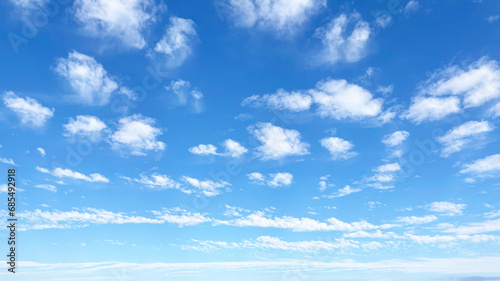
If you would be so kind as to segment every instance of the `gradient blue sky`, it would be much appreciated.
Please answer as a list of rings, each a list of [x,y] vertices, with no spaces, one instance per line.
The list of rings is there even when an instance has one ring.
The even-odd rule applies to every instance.
[[[20,229],[18,235],[19,274],[9,276],[4,263],[0,277],[18,280],[322,280],[500,280],[500,152],[498,148],[500,105],[500,4],[496,1],[435,1],[399,0],[356,2],[316,0],[222,0],[218,1],[92,0],[10,0],[0,4],[1,61],[0,76],[0,166],[6,173],[9,166],[17,169]],[[0,184],[0,201],[6,202],[5,184]],[[0,210],[0,218],[7,219],[6,207]],[[2,228],[0,236],[6,238],[8,233]]]

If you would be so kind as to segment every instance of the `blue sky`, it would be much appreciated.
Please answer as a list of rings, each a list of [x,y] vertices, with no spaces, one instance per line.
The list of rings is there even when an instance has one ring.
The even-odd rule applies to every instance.
[[[319,0],[219,0],[215,1],[95,0],[12,0],[1,4],[0,119],[0,167],[17,169],[20,228],[18,234],[19,273],[12,277],[4,268],[0,275],[19,280],[332,280],[500,280],[500,181],[500,152],[498,148],[500,105],[500,4],[495,1],[441,1],[393,0],[362,3]],[[0,197],[7,202],[6,184],[0,185]],[[6,220],[5,207],[0,214]]]

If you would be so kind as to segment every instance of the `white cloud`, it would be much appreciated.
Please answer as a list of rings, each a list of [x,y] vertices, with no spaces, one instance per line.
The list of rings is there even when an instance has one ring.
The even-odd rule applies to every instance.
[[[244,99],[241,104],[242,106],[265,107],[272,109],[283,110],[287,110],[293,112],[298,112],[302,111],[309,110],[312,104],[312,96],[306,93],[296,92],[288,92],[280,88],[276,93],[272,94],[266,94],[262,96],[256,95],[251,96]]]
[[[44,149],[40,147],[38,147],[37,150],[40,154],[43,158],[44,157],[46,156],[46,152],[45,149]]]
[[[398,146],[410,136],[410,133],[402,130],[403,131],[397,131],[391,134],[383,136],[382,142],[387,146],[390,147]]]
[[[200,145],[189,148],[188,151],[193,154],[205,156],[210,155],[219,155],[219,153],[217,153],[217,147],[211,144],[203,145],[205,144],[200,144]]]
[[[409,14],[418,10],[419,6],[419,1],[414,0],[410,0],[406,5],[404,9],[404,13],[407,14]]]
[[[497,15],[493,16],[489,16],[487,19],[488,22],[491,23],[492,23],[498,20],[499,18],[500,20],[500,15]]]
[[[51,192],[57,192],[57,187],[54,186],[49,184],[41,184],[37,185],[34,185],[35,189],[36,188],[44,189]]]
[[[382,113],[382,99],[374,99],[371,93],[365,89],[355,84],[350,84],[345,80],[326,79],[317,83],[314,89],[294,91],[290,92],[280,89],[275,94],[255,95],[243,99],[241,106],[263,107],[276,110],[284,110],[292,112],[299,112],[309,110],[313,105],[317,106],[317,114],[323,118],[331,118],[339,120],[344,119],[361,119],[371,117],[375,117]],[[395,115],[391,112],[386,112],[384,116],[379,116],[383,119],[390,119]]]
[[[419,224],[423,224],[432,222],[438,219],[436,216],[432,215],[429,215],[421,217],[413,216],[400,217],[395,221],[412,225]]]
[[[436,72],[431,77],[424,85],[421,90],[421,94],[425,94],[435,96],[444,96],[448,95],[462,97],[465,108],[479,106],[489,101],[500,97],[500,68],[496,60],[481,59],[465,67],[453,66],[447,68]]]
[[[254,28],[262,30],[269,30],[275,34],[282,35],[292,34],[321,9],[326,6],[326,0],[221,0],[221,7],[225,7],[224,11],[234,23],[235,26],[249,29]]]
[[[469,121],[452,129],[442,136],[438,138],[438,141],[444,145],[441,155],[444,157],[446,157],[453,153],[460,151],[470,143],[473,139],[477,140],[479,138],[483,137],[486,132],[493,131],[495,127],[490,122],[486,121]]]
[[[204,214],[198,213],[192,213],[186,210],[176,207],[168,209],[164,209],[161,211],[152,211],[153,214],[156,215],[157,219],[163,222],[171,223],[172,224],[176,224],[180,227],[187,226],[192,226],[207,222],[214,221],[210,218],[207,218]]]
[[[326,222],[316,220],[308,218],[298,218],[289,216],[277,217],[271,217],[267,216],[262,212],[255,212],[246,216],[226,221],[216,221],[214,225],[227,225],[241,227],[252,227],[273,228],[288,229],[295,232],[318,231],[353,231],[368,230],[392,227],[388,225],[377,226],[365,221],[361,221],[350,223],[341,221],[333,217],[326,220]]]
[[[483,158],[484,159],[479,159],[469,164],[464,165],[464,168],[459,173],[471,173],[479,176],[484,177],[497,174],[500,169],[500,154],[496,154]]]
[[[131,216],[124,213],[116,213],[100,209],[91,208],[75,209],[71,211],[61,211],[57,210],[51,211],[42,211],[38,209],[31,211],[25,211],[18,213],[18,217],[22,218],[27,229],[38,229],[61,228],[69,228],[86,226],[90,223],[95,224],[115,224],[138,223],[150,223],[157,224],[164,223],[164,221],[159,219],[154,219],[137,216]]]
[[[13,159],[9,158],[1,158],[0,156],[0,162],[8,165],[16,166],[15,161],[14,163]]]
[[[322,117],[327,117],[339,120],[347,118],[360,119],[368,117],[374,117],[381,113],[383,100],[379,99],[374,99],[370,92],[355,84],[350,84],[345,80],[338,80],[328,79],[317,84],[315,89],[311,91],[314,101],[318,106],[317,113]]]
[[[128,117],[124,117],[119,120],[119,129],[113,133],[109,140],[112,146],[112,148],[118,151],[138,156],[145,155],[147,151],[161,151],[166,149],[166,144],[156,139],[163,133],[161,129],[154,127],[155,121],[154,119],[142,116],[142,115],[135,114]]]
[[[366,55],[368,42],[371,34],[371,29],[369,24],[365,21],[364,21],[359,13],[353,13],[349,15],[342,14],[331,21],[328,25],[318,28],[315,32],[315,37],[320,38],[322,41],[324,48],[319,57],[318,60],[322,63],[334,64],[340,61],[350,62],[356,62],[360,60]]]
[[[221,194],[224,187],[232,185],[230,183],[223,181],[215,182],[211,180],[204,180],[204,181],[193,178],[186,176],[182,176],[181,180],[195,188],[204,195],[208,197],[212,197]],[[227,187],[226,190],[228,189]]]
[[[53,116],[54,109],[50,109],[41,105],[37,100],[27,97],[22,99],[12,92],[6,92],[3,97],[4,105],[15,113],[20,119],[22,124],[31,127],[36,128],[44,126],[47,121]]]
[[[177,182],[166,175],[164,175],[157,173],[153,173],[150,177],[143,175],[141,175],[140,179],[135,179],[133,180],[137,182],[145,185],[153,189],[180,189],[180,183]]]
[[[195,24],[192,20],[175,17],[170,17],[170,24],[161,40],[155,45],[154,50],[157,54],[165,55],[165,62],[168,68],[173,68],[180,66],[192,53],[192,46],[197,37],[195,26]]]
[[[304,155],[309,154],[308,147],[309,149],[309,144],[301,141],[301,137],[298,131],[290,129],[284,129],[280,127],[272,125],[271,123],[258,123],[254,126],[248,127],[248,130],[262,145],[257,148],[257,156],[262,160],[277,160],[287,156],[298,155]]]
[[[397,163],[391,163],[383,165],[377,167],[376,171],[380,173],[393,172],[395,172],[401,170],[401,168],[399,164]]]
[[[145,28],[155,22],[156,18],[155,14],[158,8],[154,6],[154,1],[150,0],[76,0],[74,3],[75,15],[76,19],[83,25],[83,29],[90,35],[96,37],[107,37],[115,39],[119,41],[126,46],[132,48],[141,49],[145,47],[146,43],[142,33]]]
[[[497,220],[489,220],[481,222],[477,222],[469,223],[468,225],[455,227],[451,227],[445,230],[444,231],[444,232],[467,235],[468,234],[472,234],[490,232],[496,232],[500,231],[500,219],[495,219]]]
[[[460,104],[460,99],[457,97],[428,97],[418,96],[413,98],[410,107],[404,116],[405,118],[410,120],[413,122],[418,124],[425,121],[434,121],[439,120],[451,114],[457,113],[461,111]]]
[[[321,192],[325,190],[329,187],[331,187],[335,186],[335,184],[329,183],[327,181],[330,177],[330,175],[327,175],[320,177],[320,180],[318,184],[319,185],[319,189]]]
[[[231,139],[228,139],[224,141],[223,145],[225,148],[225,155],[235,158],[239,157],[246,153],[247,153],[248,150],[239,143]]]
[[[109,181],[107,178],[100,174],[96,173],[91,174],[88,176],[78,172],[70,170],[71,169],[64,169],[59,167],[55,168],[51,171],[45,168],[36,166],[35,169],[43,173],[47,173],[59,178],[63,178],[65,177],[74,179],[83,180],[90,182],[101,182],[108,183]]]
[[[341,197],[346,196],[353,193],[359,192],[363,189],[357,188],[353,188],[348,185],[347,185],[343,188],[339,189],[334,193],[330,195],[324,195],[323,198],[327,198],[331,199]]]
[[[247,175],[251,181],[257,184],[270,186],[271,187],[288,186],[292,184],[293,179],[293,175],[289,173],[271,173],[267,175],[269,176],[264,176],[263,174],[256,172]]]
[[[239,143],[231,139],[228,139],[223,142],[223,146],[226,148],[224,153],[217,153],[217,147],[211,144],[206,145],[202,144],[192,147],[188,149],[190,153],[204,156],[213,155],[226,156],[234,158],[238,158],[249,151]]]
[[[461,215],[463,210],[465,209],[467,205],[465,204],[457,204],[450,202],[442,201],[438,201],[440,202],[433,202],[425,207],[430,211],[436,212],[443,213],[446,215],[452,216],[457,215]]]
[[[337,137],[327,137],[329,138],[324,138],[320,140],[321,145],[326,148],[329,152],[331,156],[332,160],[345,160],[356,156],[358,153],[352,150],[355,146],[350,142]]]
[[[69,54],[67,59],[59,58],[55,68],[55,72],[67,79],[70,85],[77,94],[77,99],[84,104],[100,106],[107,104],[109,102],[111,94],[118,88],[118,83],[110,76],[108,74],[101,64],[99,63],[92,57],[74,51]]]
[[[496,118],[500,116],[500,103],[498,103],[489,109],[489,113],[490,113],[492,117]]]
[[[352,240],[347,240],[342,238],[338,238],[333,241],[302,241],[290,242],[281,240],[280,238],[267,236],[261,236],[253,240],[245,240],[239,243],[232,242],[231,244],[224,241],[213,241],[209,240],[207,241],[191,240],[196,243],[195,247],[190,245],[182,247],[185,249],[203,251],[211,251],[221,249],[246,249],[244,248],[267,250],[280,250],[305,253],[313,253],[321,251],[328,251],[337,250],[339,251],[356,248],[361,248],[366,245]]]
[[[66,137],[71,138],[82,137],[94,142],[98,141],[102,139],[102,135],[104,131],[107,127],[98,117],[85,115],[77,115],[76,120],[70,117],[68,124],[63,125],[65,132],[62,134]]]
[[[369,179],[369,180],[377,182],[390,182],[394,180],[394,176],[390,174],[377,174],[375,175]],[[377,188],[380,189],[387,189],[385,188]]]

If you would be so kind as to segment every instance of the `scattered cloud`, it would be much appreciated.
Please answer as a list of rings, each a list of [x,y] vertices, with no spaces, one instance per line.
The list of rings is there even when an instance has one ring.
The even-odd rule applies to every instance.
[[[349,159],[359,154],[351,149],[355,146],[350,142],[337,137],[327,137],[329,138],[324,138],[320,140],[320,144],[329,151],[331,156],[332,160],[344,160]]]
[[[293,175],[289,173],[271,173],[266,176],[260,173],[256,172],[248,174],[247,173],[248,178],[254,183],[261,185],[266,185],[271,187],[288,186],[292,184],[293,180]]]
[[[419,1],[414,0],[410,0],[406,5],[404,8],[404,13],[408,15],[409,14],[418,10],[420,5],[419,2]]]
[[[180,79],[171,81],[169,85],[164,87],[166,90],[173,93],[173,101],[168,106],[189,106],[193,113],[197,114],[202,112],[206,109],[203,100],[203,96],[202,92],[197,89],[192,87],[189,81]]]
[[[299,112],[309,110],[314,104],[317,108],[315,113],[322,118],[330,118],[338,120],[345,119],[353,119],[358,120],[366,118],[375,117],[382,113],[382,99],[374,99],[371,93],[367,90],[355,84],[351,84],[344,80],[327,79],[318,83],[314,89],[294,91],[290,93],[280,88],[275,94],[255,95],[243,99],[241,106],[262,107],[274,110],[284,110],[292,112]]]
[[[4,158],[0,157],[0,162],[8,165],[15,166],[16,166],[16,165],[13,159],[9,158]]]
[[[101,121],[98,117],[94,116],[82,115],[77,115],[76,119],[70,118],[68,123],[63,125],[64,131],[63,135],[71,139],[82,138],[95,142],[100,141],[103,137],[103,133],[106,131],[107,127],[105,123]]]
[[[465,204],[458,204],[450,202],[442,201],[435,201],[425,207],[430,211],[441,213],[448,216],[461,215],[463,210],[465,209],[467,205]]]
[[[37,184],[39,185],[34,185],[35,188],[44,189],[46,190],[54,193],[57,192],[57,187],[54,186],[49,184]]]
[[[40,154],[43,158],[44,157],[46,156],[46,152],[45,149],[44,149],[40,147],[38,147],[37,150]]]
[[[156,20],[156,13],[160,7],[156,7],[153,0],[77,0],[74,2],[75,16],[76,20],[82,25],[84,31],[89,35],[95,37],[101,37],[119,41],[120,43],[129,48],[139,49],[143,49],[147,44],[142,34],[146,28],[153,24]]]
[[[230,190],[225,186],[230,186],[231,184],[227,182],[223,181],[219,181],[217,182],[210,180],[199,180],[191,177],[185,176],[184,176],[180,179],[183,181],[187,184],[197,189],[195,191],[201,192],[204,195],[208,197],[212,197],[221,194],[223,190]]]
[[[166,175],[161,174],[157,173],[154,173],[149,177],[145,175],[141,175],[139,179],[134,179],[134,181],[147,186],[148,187],[152,189],[180,189],[181,186],[179,182],[177,182]]]
[[[359,188],[353,188],[348,185],[344,186],[346,187],[337,190],[337,191],[330,195],[324,195],[321,197],[330,199],[346,196],[353,193],[359,192],[363,189]]]
[[[33,128],[38,128],[44,126],[48,120],[53,116],[54,109],[50,109],[41,105],[37,100],[28,97],[22,98],[10,91],[5,93],[3,97],[4,105],[9,109],[15,113],[21,121],[22,124]]]
[[[288,156],[309,154],[308,147],[309,149],[309,144],[301,141],[301,136],[298,131],[291,129],[284,129],[280,127],[272,125],[271,123],[257,123],[256,125],[248,127],[248,131],[263,145],[257,147],[257,156],[262,160],[277,160]]]
[[[385,164],[378,167],[377,167],[376,171],[380,173],[393,172],[395,172],[401,170],[401,168],[399,164],[397,163],[388,163],[390,164]]]
[[[97,62],[94,58],[80,53],[76,51],[70,52],[67,59],[61,58],[57,59],[57,65],[54,70],[57,73],[66,79],[76,94],[77,99],[84,104],[98,106],[106,105],[108,103],[113,92],[118,89],[118,83],[106,71],[101,64]]]
[[[394,147],[399,145],[403,143],[410,135],[410,133],[406,131],[400,130],[402,131],[397,131],[391,134],[383,136],[382,143],[383,143],[388,147]]]
[[[484,134],[488,132],[493,131],[495,127],[490,122],[486,121],[469,121],[452,129],[446,133],[442,136],[438,138],[438,141],[444,145],[444,147],[441,153],[442,157],[447,157],[453,153],[460,151],[464,148],[473,140],[477,140],[484,136]]]
[[[364,21],[359,13],[356,12],[351,14],[342,14],[335,18],[327,25],[319,28],[316,30],[314,36],[322,40],[323,48],[317,60],[321,63],[326,63],[332,65],[341,62],[345,62],[352,63],[361,60],[366,54],[371,33],[371,29],[368,22]],[[382,24],[387,24],[384,22],[379,22]]]
[[[151,151],[161,151],[166,149],[166,144],[156,139],[163,133],[161,129],[154,127],[155,121],[153,118],[145,117],[138,114],[131,115],[133,116],[124,117],[119,120],[119,125],[118,130],[111,135],[109,139],[113,149],[125,154],[130,153],[131,155],[140,156],[146,155],[146,152]]]
[[[413,216],[399,217],[396,221],[411,225],[422,224],[424,224],[432,222],[437,220],[438,219],[436,216],[432,215],[428,215],[426,216],[421,217]]]
[[[217,152],[217,147],[211,144],[202,144],[189,148],[188,151],[193,154],[205,156],[211,155],[228,156],[226,157],[238,158],[249,151],[239,143],[231,139],[228,139],[223,142],[223,146],[225,147],[225,152],[221,153]]]
[[[233,23],[237,27],[249,29],[257,29],[271,32],[280,36],[293,34],[314,15],[319,12],[322,8],[326,7],[326,0],[272,0],[268,1],[256,0],[221,0],[218,5]]]
[[[417,124],[426,121],[434,121],[442,119],[447,116],[453,114],[457,113],[461,111],[460,103],[460,99],[457,97],[428,97],[418,96],[413,98],[410,106],[404,117]]]
[[[482,159],[479,159],[469,164],[465,164],[460,172],[461,173],[470,173],[476,175],[480,177],[487,177],[496,175],[500,169],[500,154],[496,154],[494,155],[488,156]]]
[[[156,55],[160,55],[165,61],[165,65],[170,68],[174,68],[182,65],[187,58],[192,54],[192,47],[197,37],[194,20],[172,17],[170,19],[170,23],[166,29],[165,33],[161,40],[155,45],[154,50]]]
[[[91,174],[88,176],[78,172],[70,170],[71,169],[64,169],[59,167],[55,168],[51,171],[45,168],[37,166],[35,169],[40,172],[50,174],[55,177],[62,178],[68,178],[87,181],[90,182],[101,182],[108,183],[109,181],[107,178],[100,174],[96,173]]]

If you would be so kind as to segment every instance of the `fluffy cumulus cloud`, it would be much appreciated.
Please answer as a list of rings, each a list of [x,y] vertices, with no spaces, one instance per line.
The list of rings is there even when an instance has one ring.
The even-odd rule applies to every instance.
[[[461,173],[469,173],[481,177],[488,177],[498,175],[500,171],[500,154],[496,154],[479,159],[469,164],[465,164],[460,172]]]
[[[410,133],[402,130],[403,131],[397,131],[391,134],[385,135],[382,140],[382,144],[383,143],[388,147],[394,147],[399,145],[403,143],[410,135]]]
[[[401,170],[401,168],[399,164],[397,163],[388,163],[390,164],[385,164],[378,167],[377,167],[376,171],[380,173],[393,172],[395,172]]]
[[[263,145],[257,147],[257,156],[262,160],[277,160],[288,156],[309,154],[309,144],[301,141],[301,136],[298,131],[291,129],[284,129],[280,127],[272,125],[271,123],[257,123],[256,125],[248,127],[248,131]]]
[[[201,145],[194,146],[188,149],[189,152],[193,154],[205,156],[212,155],[217,155],[220,153],[217,153],[217,147],[211,144],[206,144],[208,145],[203,144],[199,144]]]
[[[79,172],[68,169],[61,168],[59,167],[55,168],[51,171],[48,169],[41,167],[37,166],[35,169],[40,172],[50,174],[55,177],[62,178],[67,178],[79,180],[82,180],[90,182],[100,182],[107,183],[110,181],[106,177],[100,174],[96,173],[95,173],[88,175],[88,176]]]
[[[3,97],[3,101],[5,106],[16,114],[20,120],[22,124],[28,127],[37,128],[44,126],[49,119],[53,116],[54,109],[50,109],[41,105],[37,100],[28,97],[22,98],[18,96],[12,92],[6,92]]]
[[[368,22],[364,21],[359,13],[353,13],[351,14],[342,14],[335,18],[328,25],[318,28],[315,32],[315,37],[320,38],[323,44],[323,49],[318,60],[322,63],[334,64],[340,61],[351,63],[359,61],[366,55],[368,42],[371,34],[371,29]]]
[[[282,89],[273,94],[255,95],[245,98],[241,104],[242,106],[263,107],[276,110],[284,110],[292,112],[299,112],[308,110],[315,105],[317,114],[322,118],[343,119],[360,119],[374,117],[382,113],[383,99],[375,99],[369,91],[355,84],[351,84],[344,80],[325,79],[327,80],[318,82],[315,88],[307,90],[288,92]]]
[[[217,147],[211,144],[202,144],[192,147],[188,149],[190,153],[203,156],[214,155],[225,156],[235,158],[239,157],[248,152],[248,150],[238,142],[231,139],[228,139],[223,142],[224,149],[226,150],[222,153],[217,152]]]
[[[478,107],[492,100],[500,98],[500,68],[497,61],[484,58],[465,66],[451,66],[437,71],[426,81],[422,85],[417,96],[413,98],[412,102],[405,117],[416,123],[438,120],[452,114],[460,112],[462,108]]]
[[[322,117],[327,117],[339,120],[347,118],[359,119],[369,117],[374,117],[381,113],[383,100],[379,99],[374,99],[371,93],[365,89],[357,85],[348,83],[346,80],[337,80],[329,79],[318,83],[312,94],[314,101],[318,106],[318,114]]]
[[[443,148],[441,154],[443,157],[447,157],[453,153],[461,151],[464,148],[474,140],[484,138],[485,133],[493,131],[495,127],[490,122],[486,121],[469,121],[452,129],[446,133],[442,136],[438,138],[438,141],[443,144]]]
[[[131,116],[124,117],[119,120],[119,128],[110,136],[109,141],[111,144],[113,149],[125,154],[129,154],[139,156],[146,155],[146,152],[151,151],[161,151],[166,149],[166,144],[156,139],[163,133],[161,129],[154,127],[155,123],[154,119],[135,114]]]
[[[280,35],[287,35],[292,34],[303,24],[324,7],[326,7],[326,0],[220,0],[217,7],[227,14],[229,18],[233,21],[235,26],[245,28],[256,28],[262,30],[268,30]]]
[[[247,175],[250,180],[254,183],[261,185],[266,185],[271,187],[288,186],[292,184],[293,180],[293,175],[289,173],[271,173],[266,176],[260,173],[256,172]]]
[[[425,207],[430,211],[442,213],[445,215],[452,216],[457,215],[461,215],[463,210],[465,209],[467,205],[465,204],[459,204],[450,202],[442,201],[436,201],[438,202],[433,202]]]
[[[229,186],[232,184],[224,181],[218,181],[218,182],[210,180],[201,180],[194,178],[186,176],[183,176],[181,180],[183,181],[190,186],[195,188],[196,189],[192,192],[199,192],[208,197],[212,197],[221,194],[223,190],[227,190],[229,189],[224,187]]]
[[[195,26],[195,24],[192,20],[175,17],[170,17],[170,24],[167,28],[165,33],[161,40],[155,45],[154,50],[156,54],[160,54],[165,57],[166,67],[173,68],[180,66],[192,53],[192,47],[197,37]]]
[[[106,71],[100,63],[99,63],[92,57],[74,51],[68,54],[68,58],[59,58],[54,71],[66,79],[75,92],[79,101],[88,105],[104,105],[108,103],[113,92],[118,88],[118,84]]]
[[[84,31],[91,36],[98,37],[110,38],[118,41],[125,46],[131,48],[141,49],[146,46],[146,42],[142,34],[145,28],[154,23],[156,19],[155,15],[158,9],[155,5],[153,0],[76,0],[74,3],[75,17],[82,26]]]
[[[356,156],[358,153],[352,150],[355,146],[350,142],[345,140],[337,137],[327,137],[329,138],[324,138],[320,140],[320,144],[329,151],[331,156],[332,160],[345,160]]]
[[[434,121],[439,120],[443,118],[452,114],[457,113],[461,111],[460,103],[460,99],[457,97],[430,97],[418,96],[413,98],[410,106],[404,117],[418,124],[425,121]]]
[[[94,142],[102,139],[103,132],[106,131],[107,125],[97,117],[93,116],[83,115],[77,115],[76,119],[70,118],[68,123],[63,125],[64,131],[63,135],[71,139],[80,138],[84,138]]]

